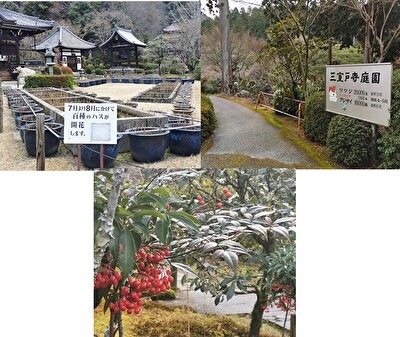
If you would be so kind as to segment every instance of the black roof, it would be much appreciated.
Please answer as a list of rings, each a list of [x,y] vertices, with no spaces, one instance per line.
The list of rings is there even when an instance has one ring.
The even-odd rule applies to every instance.
[[[26,35],[29,35],[28,30],[32,34],[36,34],[41,32],[52,28],[54,24],[54,21],[43,20],[36,17],[23,14],[9,10],[5,8],[0,7],[0,28],[5,29],[3,28],[13,29],[24,30]]]
[[[75,49],[93,49],[97,46],[95,44],[86,41],[77,36],[73,33],[66,27],[62,26],[58,26],[56,30],[43,40],[30,47],[34,50],[46,50],[49,48],[61,47]]]
[[[115,27],[111,35],[105,42],[100,45],[100,47],[104,47],[111,43],[111,44],[115,41],[116,37],[118,39],[119,37],[123,41],[129,45],[137,46],[142,47],[146,47],[146,44],[142,42],[134,36],[131,30],[124,29],[120,27],[116,26]]]

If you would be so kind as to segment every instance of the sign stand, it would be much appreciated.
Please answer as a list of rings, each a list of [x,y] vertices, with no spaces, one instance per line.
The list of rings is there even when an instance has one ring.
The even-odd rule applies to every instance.
[[[372,165],[375,167],[377,160],[377,143],[378,125],[376,124],[371,124],[372,130],[371,150],[371,157]]]
[[[104,167],[104,145],[102,144],[100,144],[100,169],[103,169]]]

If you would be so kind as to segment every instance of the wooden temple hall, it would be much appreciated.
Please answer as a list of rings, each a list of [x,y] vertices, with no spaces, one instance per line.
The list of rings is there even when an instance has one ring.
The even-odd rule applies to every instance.
[[[11,79],[11,75],[15,72],[16,67],[20,65],[20,43],[23,38],[36,35],[44,32],[52,28],[53,28],[54,22],[40,19],[36,17],[26,15],[8,10],[0,7],[0,69],[1,79],[6,80]]]
[[[111,68],[116,67],[116,66],[121,67],[125,65],[129,68],[133,60],[137,68],[139,66],[138,57],[138,47],[145,48],[146,44],[137,39],[133,34],[131,30],[124,29],[120,27],[115,26],[111,35],[105,42],[100,45],[100,49],[101,49],[105,52],[110,63]]]
[[[13,74],[15,79],[18,74],[16,68],[21,65],[20,52],[20,42],[23,38],[36,35],[45,32],[54,28],[54,22],[40,19],[36,17],[14,12],[5,8],[0,7],[0,74],[2,80],[10,80]],[[79,72],[83,67],[83,56],[90,56],[93,49],[97,48],[95,44],[84,40],[72,33],[67,27],[59,26],[39,42],[35,38],[29,49],[43,53],[43,62],[47,53],[54,53],[57,63],[63,66],[68,66],[75,72]],[[146,44],[137,39],[130,30],[115,26],[110,37],[103,43],[98,46],[101,51],[103,52],[111,67],[120,68],[125,67],[129,68],[132,65],[139,66],[138,55],[138,48],[145,48]],[[42,60],[36,60],[43,65]]]

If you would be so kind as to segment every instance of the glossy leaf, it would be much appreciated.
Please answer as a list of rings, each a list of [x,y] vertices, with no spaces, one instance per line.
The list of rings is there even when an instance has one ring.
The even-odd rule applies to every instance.
[[[235,294],[235,284],[236,283],[232,282],[226,294],[227,298],[227,300],[230,300]]]
[[[195,277],[198,277],[197,273],[192,269],[188,266],[187,265],[175,262],[171,262],[171,265],[181,270],[186,273],[190,274]]]
[[[167,235],[168,237],[170,222],[167,220],[159,219],[156,221],[155,228],[155,233],[159,241],[163,244],[167,245],[169,244],[169,240],[167,240]]]
[[[119,241],[122,246],[123,250],[120,254],[120,267],[123,281],[126,279],[133,269],[135,261],[135,256],[138,251],[140,247],[141,241],[140,235],[134,232],[130,231],[125,227],[121,233]]]
[[[199,220],[195,217],[191,215],[184,212],[169,212],[168,215],[173,219],[175,219],[181,222],[187,227],[197,232],[199,231],[199,227],[198,225],[200,224]]]

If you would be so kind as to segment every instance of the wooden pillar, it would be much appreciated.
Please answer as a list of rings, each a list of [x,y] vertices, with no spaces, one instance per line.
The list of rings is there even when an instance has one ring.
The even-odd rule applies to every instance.
[[[36,170],[39,171],[45,171],[45,136],[44,117],[44,113],[40,113],[36,114]]]
[[[108,47],[110,48],[109,51],[110,69],[111,68],[113,67],[113,50],[112,46]]]
[[[130,67],[131,63],[130,65],[131,61],[131,57],[130,56],[131,52],[131,48],[129,47],[127,47],[127,51],[126,49],[128,60],[128,67]]]
[[[134,47],[135,57],[136,67],[139,67],[138,60],[138,47],[136,46]]]
[[[16,41],[16,66],[20,66],[20,40],[17,36]]]

